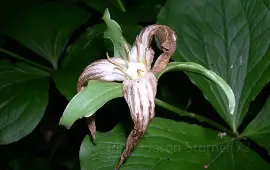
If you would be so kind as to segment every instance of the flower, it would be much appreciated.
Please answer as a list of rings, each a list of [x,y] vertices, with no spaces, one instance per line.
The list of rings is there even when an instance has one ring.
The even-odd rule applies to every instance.
[[[122,88],[123,86],[123,95],[129,107],[131,116],[134,123],[134,126],[126,142],[126,148],[122,154],[121,159],[117,168],[118,170],[144,134],[149,124],[152,120],[155,114],[155,105],[154,101],[157,90],[157,80],[154,74],[163,70],[169,62],[169,60],[176,48],[176,41],[177,37],[175,32],[169,26],[153,24],[144,28],[136,38],[132,48],[129,51],[128,45],[124,43],[124,48],[125,56],[115,56],[111,58],[107,55],[107,59],[103,59],[92,63],[86,67],[80,76],[78,81],[77,90],[79,92],[87,85],[88,80],[118,81],[123,81]],[[152,66],[154,56],[154,52],[150,46],[152,40],[154,36],[159,39],[162,54],[157,59],[154,65]],[[94,140],[96,129],[94,117],[92,115],[88,120],[88,125],[92,136]]]

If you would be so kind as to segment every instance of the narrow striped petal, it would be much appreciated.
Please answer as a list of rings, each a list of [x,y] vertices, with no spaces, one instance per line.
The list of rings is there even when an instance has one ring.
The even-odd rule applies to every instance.
[[[149,72],[142,77],[138,79],[134,80],[125,80],[123,83],[123,91],[124,97],[129,106],[130,110],[131,117],[134,123],[134,127],[127,139],[125,152],[123,152],[117,169],[119,169],[122,164],[127,158],[135,147],[136,145],[144,134],[146,130],[148,125],[152,120],[154,116],[155,112],[155,105],[154,100],[156,95],[157,87],[157,80],[154,74]]]
[[[116,66],[119,65],[122,67],[126,67],[126,65],[123,59],[114,57],[110,59],[115,63],[117,63],[117,64],[118,65],[113,64],[108,60],[104,59],[103,59],[92,63],[86,67],[80,76],[77,85],[77,91],[80,91],[81,88],[87,85],[87,82],[90,80],[95,80],[114,81],[124,81],[126,78],[125,74],[118,69],[114,69],[117,67],[118,68],[120,67]]]

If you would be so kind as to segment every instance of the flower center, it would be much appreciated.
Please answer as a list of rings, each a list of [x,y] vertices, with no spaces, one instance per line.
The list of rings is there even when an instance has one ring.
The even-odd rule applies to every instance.
[[[132,63],[128,63],[128,67],[126,71],[126,74],[132,79],[137,79],[143,76],[147,71],[146,66],[142,63],[134,63],[130,62]]]

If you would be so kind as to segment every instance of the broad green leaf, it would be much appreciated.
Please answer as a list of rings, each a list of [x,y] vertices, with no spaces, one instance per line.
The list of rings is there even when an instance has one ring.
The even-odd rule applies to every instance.
[[[104,40],[103,35],[105,28],[105,24],[100,24],[89,28],[86,31],[80,38],[69,47],[66,53],[65,57],[63,61],[60,65],[60,69],[53,74],[53,78],[58,89],[68,100],[71,100],[73,96],[77,93],[76,89],[78,79],[80,75],[83,71],[86,66],[103,56],[105,57],[104,44],[103,46]]]
[[[230,86],[233,90],[236,100],[236,107],[234,116],[229,116],[228,104],[225,96],[222,91],[215,86],[209,83],[209,81],[197,75],[190,73],[188,75],[193,83],[197,85],[203,92],[206,98],[209,100],[220,115],[235,131],[242,121],[248,109],[250,103],[257,95],[263,87],[270,79],[270,57],[268,49],[270,42],[270,21],[269,0],[261,1],[254,1],[236,0],[232,1],[218,0],[204,0],[200,1],[194,0],[169,0],[159,14],[158,19],[158,24],[165,24],[171,27],[176,31],[178,36],[177,49],[173,59],[177,61],[187,61],[197,63],[213,71],[224,79]]]
[[[255,141],[260,145],[263,147],[265,147],[270,153],[270,144],[269,140],[270,132],[270,96],[269,96],[264,106],[260,112],[253,121],[249,124],[245,130],[242,135],[243,136],[249,137]]]
[[[198,170],[206,169],[221,170],[235,169],[240,170],[265,169],[269,169],[270,165],[260,158],[259,155],[240,142],[231,138],[227,137],[220,138],[217,132],[212,130],[195,125],[158,118],[155,118],[148,128],[143,138],[123,165],[119,170],[132,170],[136,169],[145,170],[183,169]],[[125,146],[127,136],[127,132],[122,126],[118,125],[112,131],[105,133],[97,132],[95,144],[92,143],[89,136],[86,136],[81,145],[80,152],[80,162],[82,170],[114,169],[117,165]]]
[[[165,69],[156,76],[159,78],[160,78],[160,76],[166,72],[174,70],[178,70],[182,71],[195,73],[203,76],[211,81],[217,85],[226,95],[229,104],[227,107],[229,108],[229,112],[232,116],[233,115],[235,107],[235,99],[234,94],[232,90],[228,84],[220,77],[215,73],[213,71],[209,70],[198,64],[190,62],[170,62]]]
[[[31,158],[23,163],[23,164],[20,169],[35,170],[39,169],[40,170],[53,170],[53,167],[52,166],[46,159],[37,157],[33,157],[31,160]]]
[[[0,28],[0,33],[5,34],[13,38],[25,46],[29,48],[49,61],[50,61],[54,68],[58,68],[57,67],[58,60],[62,53],[72,32],[77,28],[87,21],[89,15],[87,12],[70,3],[46,2],[40,3],[34,3],[27,8],[24,8],[15,12],[4,20],[2,24],[6,26]]]
[[[37,125],[40,121],[44,114],[48,101],[49,74],[41,70],[28,65],[22,63],[18,63],[14,64],[0,59],[0,95],[1,93],[0,102],[0,144],[8,144],[19,140],[30,133]]]
[[[67,106],[60,120],[60,125],[64,125],[65,127],[69,129],[76,120],[81,118],[84,117],[88,117],[92,115],[101,107],[107,102],[115,98],[123,96],[122,95],[122,84],[113,82],[108,82],[95,80],[91,80],[90,82],[89,80],[87,87],[86,87],[80,92],[74,96]]]
[[[130,46],[127,41],[123,37],[121,28],[118,24],[118,23],[111,19],[110,16],[108,9],[106,9],[102,18],[106,24],[107,25],[107,29],[104,34],[104,38],[107,38],[111,40],[113,44],[114,48],[114,57],[121,57],[127,60],[127,53],[126,53],[130,48]]]

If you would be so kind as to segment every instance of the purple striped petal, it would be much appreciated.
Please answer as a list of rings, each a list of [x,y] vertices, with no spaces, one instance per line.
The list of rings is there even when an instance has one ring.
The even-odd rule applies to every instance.
[[[129,136],[126,143],[126,148],[122,155],[117,170],[121,166],[124,161],[130,154],[143,135],[146,130],[148,125],[152,120],[155,114],[155,105],[154,100],[156,95],[157,87],[157,80],[154,74],[149,72],[142,77],[138,79],[134,80],[125,80],[123,83],[123,91],[124,97],[130,109],[131,117],[134,123],[134,127]]]
[[[126,80],[126,78],[125,74],[118,69],[114,69],[116,68],[120,68],[117,65],[113,64],[108,60],[107,59],[103,59],[92,63],[86,67],[80,76],[77,85],[77,91],[80,91],[81,88],[85,86],[87,86],[88,81],[91,80],[95,80],[114,81],[122,81]],[[126,63],[120,58],[115,57],[111,58],[111,62],[112,60],[115,64],[116,63],[122,67],[126,67]]]

